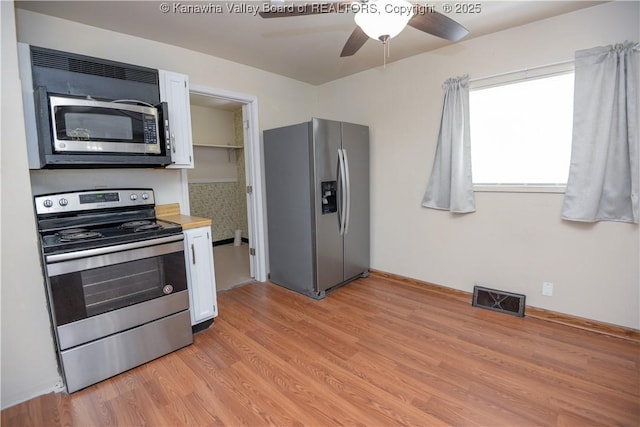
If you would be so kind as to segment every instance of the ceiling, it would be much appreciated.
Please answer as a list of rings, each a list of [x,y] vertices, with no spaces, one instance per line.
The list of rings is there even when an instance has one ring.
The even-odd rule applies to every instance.
[[[383,65],[383,48],[379,41],[370,40],[352,57],[339,58],[340,52],[355,26],[352,13],[335,13],[307,16],[265,19],[253,14],[254,9],[261,10],[280,1],[160,1],[15,1],[16,7],[83,23],[89,25],[182,47],[258,68],[312,84],[317,85],[375,67]],[[465,39],[471,38],[602,3],[594,1],[490,1],[477,1],[481,8],[479,13],[452,13],[446,14],[467,28],[470,32]],[[390,41],[390,54],[387,63],[436,49],[451,43],[407,26],[397,37]],[[443,4],[454,5],[454,2],[420,2],[434,7],[436,11],[443,12]],[[162,3],[169,6],[169,12],[162,13]],[[202,13],[194,12],[194,5],[200,6]]]

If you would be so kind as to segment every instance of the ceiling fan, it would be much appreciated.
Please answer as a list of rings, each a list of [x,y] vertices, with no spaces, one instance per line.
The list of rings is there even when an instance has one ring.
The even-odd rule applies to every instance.
[[[457,41],[468,35],[468,30],[457,22],[436,11],[433,6],[423,5],[415,5],[406,0],[356,0],[320,3],[285,4],[281,1],[273,2],[269,8],[258,13],[264,18],[275,18],[314,15],[318,14],[355,12],[356,27],[348,39],[340,55],[342,57],[352,56],[362,47],[369,38],[380,40],[385,46],[387,41],[398,34],[408,25],[421,31],[452,41]]]

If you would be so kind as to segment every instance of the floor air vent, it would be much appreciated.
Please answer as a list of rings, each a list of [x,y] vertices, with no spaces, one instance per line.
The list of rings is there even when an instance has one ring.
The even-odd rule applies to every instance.
[[[474,288],[472,304],[474,306],[524,317],[525,303],[525,295],[518,294],[497,290],[487,288],[475,285]]]

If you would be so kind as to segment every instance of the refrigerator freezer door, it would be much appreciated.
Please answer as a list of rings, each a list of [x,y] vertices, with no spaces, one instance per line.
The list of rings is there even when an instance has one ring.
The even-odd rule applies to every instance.
[[[370,230],[369,213],[370,209],[369,190],[369,134],[368,127],[349,123],[342,123],[342,135],[343,147],[348,164],[349,174],[348,180],[350,184],[348,201],[349,205],[348,223],[344,237],[344,280],[348,280],[367,272],[369,268],[370,242]]]
[[[323,213],[322,206],[322,182],[331,181],[338,181],[337,173],[338,169],[338,151],[341,147],[341,122],[313,119],[314,172],[315,170],[314,197],[316,254],[316,292],[320,293],[344,281],[343,268],[343,239],[339,232],[340,226],[337,212]],[[340,186],[338,186],[337,199],[342,198]]]
[[[297,125],[264,131],[264,150],[265,178],[270,269],[270,278],[272,282],[313,297],[315,278],[313,234],[314,225],[313,180],[311,144],[311,127],[309,122]]]

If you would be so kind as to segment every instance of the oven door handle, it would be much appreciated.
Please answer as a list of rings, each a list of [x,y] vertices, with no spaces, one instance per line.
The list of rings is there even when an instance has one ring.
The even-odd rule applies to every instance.
[[[118,252],[134,249],[143,248],[166,243],[174,242],[183,240],[183,234],[178,234],[154,239],[127,243],[97,248],[83,250],[58,254],[48,255],[44,256],[47,263],[52,263],[84,258]]]

